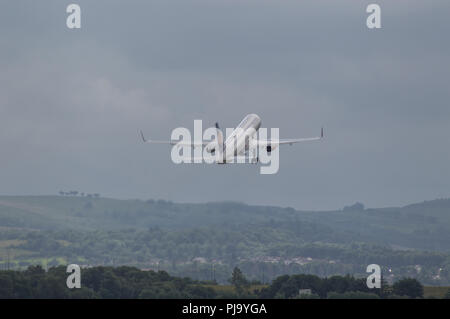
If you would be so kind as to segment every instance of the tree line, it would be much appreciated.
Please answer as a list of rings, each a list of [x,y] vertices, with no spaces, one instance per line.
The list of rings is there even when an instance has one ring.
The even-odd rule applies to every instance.
[[[173,299],[254,298],[266,299],[281,298],[392,298],[424,298],[424,292],[422,284],[414,278],[405,278],[396,282],[391,286],[383,282],[381,289],[368,289],[365,280],[349,276],[334,276],[326,278],[321,278],[317,276],[301,274],[279,276],[268,285],[263,285],[256,281],[249,281],[239,268],[235,267],[229,279],[230,286],[222,286],[213,281],[199,281],[188,278],[183,278],[171,276],[165,271],[144,271],[134,267],[125,266],[117,267],[95,267],[82,269],[81,276],[81,289],[69,289],[66,285],[67,275],[65,266],[52,267],[47,271],[40,266],[30,266],[24,271],[0,271],[0,298],[18,298],[22,299],[33,298],[43,299],[47,298],[66,299],[101,299],[105,298],[138,299],[158,299],[162,298]],[[450,299],[450,290],[445,297]]]

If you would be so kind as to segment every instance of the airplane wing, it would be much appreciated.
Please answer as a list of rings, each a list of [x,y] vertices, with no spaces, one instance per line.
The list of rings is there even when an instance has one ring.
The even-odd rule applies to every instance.
[[[275,146],[286,144],[290,144],[291,145],[295,143],[303,142],[320,140],[324,138],[323,127],[321,130],[321,135],[317,137],[303,138],[293,139],[289,139],[269,140],[258,140],[257,142],[257,146],[260,147],[266,147],[270,145]]]
[[[140,131],[140,134],[142,139],[144,143],[159,144],[167,144],[174,145],[185,146],[200,147],[205,146],[211,142],[206,141],[198,142],[191,143],[193,142],[181,142],[169,140],[165,141],[160,140],[156,140],[146,139],[142,131]]]

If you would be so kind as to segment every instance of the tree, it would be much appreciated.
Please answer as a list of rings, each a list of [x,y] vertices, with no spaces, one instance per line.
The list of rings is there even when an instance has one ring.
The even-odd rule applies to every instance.
[[[13,281],[12,276],[8,276],[9,274],[7,273],[5,274],[0,274],[0,297],[1,299],[12,298],[14,295],[14,285]]]
[[[26,273],[32,274],[35,275],[43,275],[45,274],[45,270],[43,269],[41,265],[32,265],[27,268]]]
[[[246,279],[241,270],[237,267],[235,267],[232,273],[232,276],[229,281],[230,281],[230,283],[234,285],[235,288],[239,295],[241,295],[243,291],[244,288],[248,288],[249,284],[248,280]]]
[[[450,299],[450,288],[445,295],[444,298],[445,299]]]
[[[423,298],[423,296],[424,290],[422,284],[417,280],[413,278],[404,278],[404,279],[397,281],[393,286],[393,293],[396,295],[403,296],[407,296],[411,298]]]
[[[345,206],[343,210],[346,211],[363,211],[365,207],[364,204],[360,203],[361,202],[356,202],[356,203],[350,206]]]

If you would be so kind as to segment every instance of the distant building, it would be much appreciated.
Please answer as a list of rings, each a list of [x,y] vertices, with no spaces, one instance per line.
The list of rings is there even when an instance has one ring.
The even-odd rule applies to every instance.
[[[311,289],[299,289],[299,295],[311,295],[312,293]]]
[[[365,207],[363,203],[358,202],[350,206],[345,206],[343,209],[343,211],[364,211]]]

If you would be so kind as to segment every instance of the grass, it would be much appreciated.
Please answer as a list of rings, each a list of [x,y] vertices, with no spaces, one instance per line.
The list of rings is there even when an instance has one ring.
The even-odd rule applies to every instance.
[[[204,285],[204,287],[206,287],[214,289],[216,293],[230,294],[236,292],[235,287],[232,285]],[[269,286],[267,285],[252,285],[251,287],[250,285],[249,291],[253,293],[256,291],[254,290],[260,290],[263,288],[265,288]]]
[[[439,298],[443,298],[445,295],[450,289],[450,287],[436,286],[425,286],[424,289],[424,297],[427,298],[434,297]]]
[[[18,246],[23,244],[27,242],[24,240],[0,240],[0,249],[3,248],[8,248]]]
[[[434,298],[442,299],[445,295],[450,289],[450,287],[440,286],[425,286],[424,289],[424,297],[427,298],[436,297]],[[205,285],[205,287],[209,287],[213,289],[218,293],[227,294],[235,293],[235,289],[234,286],[230,285]],[[256,290],[261,290],[262,288],[269,287],[266,285],[254,285],[250,287],[250,291],[254,292]]]

